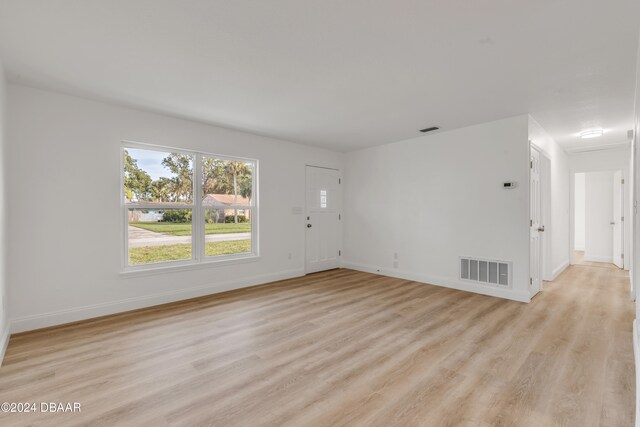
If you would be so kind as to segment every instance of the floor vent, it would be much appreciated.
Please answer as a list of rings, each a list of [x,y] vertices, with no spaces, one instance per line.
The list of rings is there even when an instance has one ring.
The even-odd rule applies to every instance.
[[[511,263],[506,261],[492,260],[464,257],[460,257],[460,279],[477,283],[507,287],[511,285]]]

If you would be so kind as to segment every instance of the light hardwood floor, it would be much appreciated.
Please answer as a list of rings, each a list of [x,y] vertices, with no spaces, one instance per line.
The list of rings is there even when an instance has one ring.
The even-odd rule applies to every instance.
[[[81,402],[81,414],[0,414],[0,425],[107,425],[124,426],[263,425],[338,426],[342,425],[511,426],[632,426],[634,413],[634,372],[632,348],[633,304],[628,297],[628,277],[622,270],[573,265],[530,304],[526,304],[348,270],[336,270],[254,288],[13,336],[0,372],[0,402]]]
[[[596,267],[617,269],[618,267],[611,263],[603,262],[585,261],[584,259],[585,251],[575,251],[575,264]]]

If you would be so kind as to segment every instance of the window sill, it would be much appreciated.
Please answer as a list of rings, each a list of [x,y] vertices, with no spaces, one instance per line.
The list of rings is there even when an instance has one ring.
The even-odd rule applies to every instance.
[[[118,274],[125,279],[145,276],[149,276],[177,272],[188,271],[226,266],[238,264],[242,264],[256,262],[260,260],[260,255],[247,255],[247,256],[206,260],[198,262],[167,263],[158,265],[128,268]]]

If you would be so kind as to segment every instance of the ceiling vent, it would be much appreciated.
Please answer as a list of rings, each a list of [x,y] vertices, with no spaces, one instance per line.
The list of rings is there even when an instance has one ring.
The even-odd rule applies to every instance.
[[[421,129],[420,132],[425,133],[437,130],[440,128],[435,126],[434,127],[424,128],[426,129]]]
[[[490,260],[466,257],[460,257],[460,279],[487,285],[494,285],[504,287],[510,286],[511,282],[511,263],[506,261]]]

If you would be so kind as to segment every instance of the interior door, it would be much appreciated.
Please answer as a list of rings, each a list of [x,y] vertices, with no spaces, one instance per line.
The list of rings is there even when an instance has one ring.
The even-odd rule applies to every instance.
[[[532,297],[541,290],[542,280],[542,255],[541,234],[544,230],[541,220],[542,216],[540,175],[541,166],[540,159],[540,152],[532,146],[530,152],[530,249],[530,292]]]
[[[613,175],[613,208],[611,225],[613,229],[613,252],[612,256],[613,262],[617,267],[622,268],[624,267],[623,253],[623,220],[623,199],[624,201],[623,190],[622,171],[616,171]]]
[[[340,230],[339,223],[340,219],[341,197],[340,187],[341,185],[340,172],[337,170],[311,166],[306,166],[306,249],[305,266],[306,274],[335,268],[339,267],[340,245]]]

